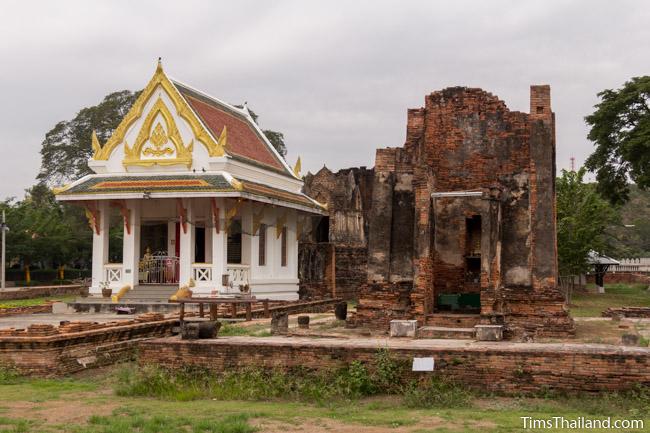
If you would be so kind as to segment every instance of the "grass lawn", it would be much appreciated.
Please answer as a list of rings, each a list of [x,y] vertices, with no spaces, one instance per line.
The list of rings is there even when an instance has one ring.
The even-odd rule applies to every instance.
[[[650,292],[646,291],[647,286],[643,284],[606,284],[604,294],[592,293],[574,293],[571,308],[571,315],[575,317],[600,317],[602,311],[609,307],[636,306],[650,307]]]
[[[601,418],[608,416],[630,419],[646,419],[646,428],[633,431],[650,431],[650,419],[648,415],[648,397],[640,397],[604,395],[599,397],[511,398],[475,395],[468,406],[430,409],[413,409],[405,407],[399,398],[381,396],[358,400],[332,401],[321,404],[310,404],[293,401],[225,401],[208,399],[188,401],[179,401],[139,397],[116,396],[112,388],[117,376],[115,368],[96,373],[93,377],[53,380],[12,378],[0,376],[0,433],[25,433],[58,432],[81,433],[173,433],[182,432],[193,433],[300,432],[389,433],[476,432],[569,431],[548,429],[540,430],[523,430],[521,416],[529,416],[540,419],[547,419],[554,416]]]
[[[72,295],[70,296],[63,296],[43,297],[26,299],[12,300],[6,300],[0,301],[0,309],[4,309],[22,307],[26,307],[43,305],[50,301],[70,302],[74,300],[77,296]]]

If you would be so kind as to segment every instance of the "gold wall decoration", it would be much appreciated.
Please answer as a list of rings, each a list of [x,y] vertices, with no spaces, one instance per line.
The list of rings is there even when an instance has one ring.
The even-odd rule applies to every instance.
[[[266,206],[262,205],[260,210],[257,214],[253,213],[253,235],[255,235],[258,231],[260,227],[265,214]]]
[[[136,165],[144,166],[161,165],[171,165],[182,164],[190,168],[192,161],[193,140],[186,146],[184,145],[173,116],[161,98],[159,97],[147,115],[140,130],[133,146],[129,147],[128,143],[124,141],[124,151],[125,157],[123,161],[123,166]],[[166,126],[166,131],[159,121],[153,126],[154,122],[161,116]],[[147,155],[152,158],[142,158]]]
[[[276,221],[276,239],[279,239],[282,233],[282,228],[286,225],[287,215],[287,211],[285,211],[282,215],[278,215]]]
[[[94,202],[90,202],[85,205],[85,214],[88,220],[89,227],[98,235],[100,234],[100,217],[101,219],[100,211]]]
[[[244,190],[244,186],[242,182],[238,180],[233,177],[231,181],[230,182],[231,185],[235,190],[242,191]]]
[[[217,234],[221,233],[220,232],[220,228],[219,215],[220,212],[216,202],[216,198],[212,197],[214,198],[211,198],[211,209],[213,221],[213,225]]]
[[[143,154],[150,155],[158,157],[167,155],[171,155],[175,152],[172,148],[164,146],[170,141],[167,135],[159,121],[154,128],[149,139],[153,146],[154,147],[147,148],[143,150]]]
[[[160,61],[154,75],[110,138],[103,146],[96,142],[97,146],[93,146],[93,160],[108,160],[110,156],[117,146],[124,141],[124,137],[129,129],[137,119],[141,117],[146,104],[159,86],[163,89],[172,101],[177,112],[189,125],[194,135],[207,149],[210,156],[223,156],[225,152],[220,140],[216,141],[205,128],[195,114],[187,102],[173,84],[167,77],[163,70]]]
[[[225,230],[227,234],[234,219],[238,214],[239,212],[239,208],[241,204],[241,200],[237,200],[234,205],[230,207],[226,213],[225,218]]]

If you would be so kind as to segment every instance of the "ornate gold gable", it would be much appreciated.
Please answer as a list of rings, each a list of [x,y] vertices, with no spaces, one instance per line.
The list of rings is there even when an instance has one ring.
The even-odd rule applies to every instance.
[[[155,74],[140,95],[108,141],[102,146],[94,135],[92,143],[93,153],[93,160],[108,160],[115,148],[122,143],[127,132],[134,122],[142,116],[145,105],[159,85],[163,89],[172,101],[179,116],[187,122],[196,138],[207,148],[209,156],[214,157],[223,156],[226,138],[225,130],[220,138],[216,141],[201,123],[185,100],[165,74],[159,61]]]
[[[162,165],[170,165],[183,164],[190,168],[192,161],[193,140],[186,146],[184,145],[173,116],[161,98],[159,97],[147,115],[133,146],[129,147],[128,143],[124,140],[124,151],[125,157],[122,164],[126,166],[132,165],[151,166],[155,164]],[[161,118],[165,125],[160,124]]]

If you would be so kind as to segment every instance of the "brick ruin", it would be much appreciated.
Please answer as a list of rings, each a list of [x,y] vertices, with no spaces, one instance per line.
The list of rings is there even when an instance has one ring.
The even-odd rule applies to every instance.
[[[328,240],[335,247],[336,285],[358,286],[356,323],[386,329],[391,319],[415,318],[422,324],[435,324],[435,315],[447,311],[475,314],[480,323],[505,324],[507,335],[564,336],[574,334],[574,325],[564,306],[564,297],[557,287],[557,266],[555,192],[555,122],[550,101],[550,86],[531,86],[530,113],[511,111],[496,96],[476,88],[453,87],[426,95],[424,107],[409,110],[404,147],[377,149],[374,169],[354,168],[333,173],[326,168],[306,178],[305,193],[329,205]],[[356,274],[350,282],[339,278],[339,260],[349,275]],[[358,251],[352,260],[340,259],[339,251]]]
[[[344,169],[334,173],[324,166],[319,172],[305,175],[305,193],[328,206],[330,210],[328,218],[313,218],[311,236],[302,239],[299,250],[299,268],[301,296],[316,297],[323,294],[349,299],[357,299],[360,287],[366,283],[369,218],[374,177],[374,171],[365,167]]]

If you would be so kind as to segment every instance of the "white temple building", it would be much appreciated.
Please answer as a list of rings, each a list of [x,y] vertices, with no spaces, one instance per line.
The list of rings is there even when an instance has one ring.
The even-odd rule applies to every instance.
[[[194,279],[194,296],[219,296],[238,293],[246,285],[256,297],[281,300],[298,300],[298,233],[308,226],[311,216],[323,214],[323,206],[301,192],[303,184],[297,166],[295,171],[285,162],[253,120],[248,109],[235,107],[167,77],[159,64],[153,77],[107,142],[101,145],[93,132],[93,154],[88,163],[94,173],[55,190],[56,199],[84,206],[93,232],[92,275],[91,295],[99,295],[104,286],[124,292],[145,286],[159,288],[167,296]],[[123,228],[121,263],[114,263],[109,256],[109,231],[117,216]]]

